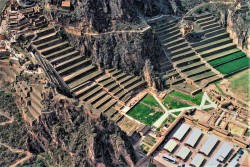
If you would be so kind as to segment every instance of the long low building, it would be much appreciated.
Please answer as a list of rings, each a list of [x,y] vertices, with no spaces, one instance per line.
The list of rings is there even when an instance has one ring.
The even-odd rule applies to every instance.
[[[176,147],[178,144],[177,142],[172,139],[170,139],[166,145],[165,144],[164,149],[171,153]]]
[[[190,129],[190,125],[186,124],[182,124],[176,132],[174,133],[173,138],[177,140],[181,141],[182,139],[188,131]]]
[[[178,154],[177,152],[176,157],[178,157],[182,159],[183,160],[185,160],[190,153],[191,152],[190,149],[184,146],[178,151]]]
[[[217,137],[213,135],[209,136],[209,137],[205,143],[201,148],[199,151],[201,153],[206,154],[204,155],[208,156],[217,143],[219,141]]]
[[[214,158],[220,162],[223,162],[225,158],[226,158],[233,148],[229,143],[223,143],[223,144],[219,149],[214,156]]]
[[[204,160],[205,159],[203,155],[199,154],[196,154],[192,161],[191,160],[190,166],[196,167],[200,167],[202,164]]]
[[[216,159],[213,158],[211,159],[207,162],[205,166],[208,167],[218,167],[220,165],[220,161],[219,163]]]
[[[185,144],[190,146],[193,147],[194,147],[196,143],[197,143],[199,139],[202,135],[202,131],[199,129],[195,128],[192,132],[188,139],[186,140]]]

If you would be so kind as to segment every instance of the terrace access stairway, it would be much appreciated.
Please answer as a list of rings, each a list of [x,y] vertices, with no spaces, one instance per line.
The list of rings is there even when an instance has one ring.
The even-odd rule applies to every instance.
[[[197,85],[197,87],[204,86],[220,78],[215,71],[215,70],[204,61],[202,59],[190,45],[186,39],[182,37],[182,35],[178,26],[178,20],[168,23],[166,17],[160,17],[156,19],[147,23],[151,25],[161,43],[162,46],[165,52],[165,57],[172,62],[176,74],[175,75],[179,74],[183,78],[189,83]],[[169,72],[165,70],[166,74],[161,78],[165,79],[169,74]]]

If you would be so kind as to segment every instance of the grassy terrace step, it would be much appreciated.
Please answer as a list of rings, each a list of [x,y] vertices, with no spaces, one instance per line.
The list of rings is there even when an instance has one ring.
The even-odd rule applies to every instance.
[[[123,83],[123,85],[122,85],[125,89],[129,87],[139,81],[139,78],[135,77],[132,78],[132,79],[127,82]]]
[[[157,31],[157,34],[168,33],[175,30],[176,29],[178,29],[178,26],[174,26],[164,29],[162,29]]]
[[[181,69],[181,71],[192,70],[190,69],[197,68],[199,66],[204,65],[204,63],[200,61],[196,62],[186,65],[184,65],[182,66],[177,68]]]
[[[106,93],[106,97],[105,95],[101,100],[96,102],[96,103],[93,104],[94,107],[98,109],[99,108],[104,105],[109,101],[111,100],[111,96],[107,94]]]
[[[104,87],[109,85],[110,84],[114,83],[116,81],[111,78],[108,79],[104,80],[100,82],[99,83],[104,86]]]
[[[199,53],[202,57],[206,57],[211,56],[215,54],[216,54],[229,50],[236,48],[236,45],[233,43],[228,43],[230,44],[225,44],[225,45],[213,48]]]
[[[120,86],[115,82],[111,84],[106,87],[110,92],[116,88]]]
[[[82,93],[80,99],[84,101],[88,101],[92,98],[102,93],[103,91],[103,90],[98,84],[97,87],[94,88],[94,89],[86,91],[83,95]],[[107,94],[108,93],[104,94],[107,95]]]
[[[91,82],[86,82],[81,84],[80,84],[76,87],[70,90],[72,94],[73,94],[77,95],[75,94],[79,92],[80,91],[81,91],[86,88],[89,87],[89,86]],[[93,86],[93,83],[92,84]]]
[[[126,76],[127,77],[120,79],[122,80],[118,80],[118,81],[121,85],[129,80],[133,78],[133,76],[130,75]]]
[[[119,70],[114,70],[116,71],[112,71],[111,74],[110,72],[111,76],[115,76],[121,74],[123,72]]]
[[[223,74],[229,74],[239,71],[243,69],[248,68],[250,67],[250,58],[246,57],[241,57],[243,58],[240,58],[236,60],[231,61],[222,65],[216,67],[216,71],[217,70]]]
[[[81,90],[76,93],[77,97],[77,98],[81,98],[79,99],[84,100],[88,98],[96,93],[101,91],[103,89],[97,84],[93,84],[95,85],[92,85],[83,89],[84,90]]]
[[[63,76],[73,73],[81,68],[82,68],[89,65],[90,63],[90,61],[88,60],[84,60],[86,61],[79,61],[76,63],[70,65],[65,68],[63,68],[60,70],[58,70],[58,73],[62,76]]]
[[[182,43],[186,42],[185,39],[181,38],[175,38],[177,37],[173,38],[174,39],[164,44],[164,46],[169,47],[176,45],[180,43]]]
[[[56,34],[52,34],[49,36],[44,37],[46,38],[38,39],[32,42],[34,45],[44,44],[43,43],[56,39],[57,38],[58,38]]]
[[[36,46],[38,50],[42,50],[54,45],[56,45],[62,42],[63,41],[59,38],[56,38],[56,39],[51,40],[42,44]]]
[[[210,71],[209,67],[208,69],[204,64],[203,66],[201,66],[192,70],[184,72],[188,77],[190,77],[194,75],[201,74],[207,71]]]
[[[158,38],[161,40],[161,41],[163,45],[165,45],[171,42],[176,40],[177,39],[182,39],[182,42],[186,41],[182,38],[182,34],[180,33],[179,33],[177,34],[176,35],[171,37],[167,37],[163,39]]]
[[[194,43],[191,44],[192,47],[196,47],[210,43],[221,39],[224,38],[228,38],[229,36],[230,35],[226,32],[209,38],[207,38],[201,41]]]
[[[53,61],[60,57],[60,56],[64,56],[62,55],[70,53],[76,50],[72,47],[66,47],[66,48],[53,53],[49,54],[45,56],[47,60],[49,60],[52,64],[52,60]]]
[[[145,83],[144,81],[141,81],[131,86],[126,90],[130,91],[136,89],[143,86]]]
[[[174,55],[171,59],[174,61],[176,61],[187,58],[188,57],[190,57],[196,55],[195,51],[193,50],[191,50],[177,55]]]
[[[109,109],[105,112],[103,113],[109,118],[110,118],[115,114],[118,112],[114,109],[113,108],[113,107]]]
[[[40,31],[36,33],[38,39],[39,38],[45,36],[46,36],[55,32],[55,29],[53,28],[49,28],[51,29],[45,29]]]
[[[87,73],[92,71],[96,69],[96,67],[91,65],[88,66],[77,71],[68,75],[63,77],[63,80],[67,83],[69,83],[73,81],[79,77],[85,75]]]
[[[213,15],[210,13],[204,13],[200,15],[197,15],[196,17],[198,20],[210,17]]]
[[[156,31],[161,31],[161,30],[170,28],[176,25],[178,23],[176,22],[169,23],[164,21],[165,22],[160,23],[156,23],[153,25],[153,29]]]
[[[176,61],[174,62],[178,65],[182,65],[180,64],[186,63],[190,61],[193,61],[201,59],[196,55],[186,58],[182,59],[183,60]]]
[[[173,55],[177,55],[189,52],[193,49],[189,46],[184,46],[186,47],[183,47],[179,49],[173,51],[172,50],[171,55],[175,56]]]
[[[221,58],[214,60],[209,62],[210,65],[214,67],[224,64],[233,60],[235,60],[246,56],[245,53],[240,51],[241,52],[237,52]]]
[[[114,77],[116,81],[117,80],[118,80],[125,77],[127,74],[126,73],[122,73]]]
[[[233,48],[235,49],[230,49],[230,50],[219,53],[208,57],[205,57],[204,59],[209,62],[210,61],[220,58],[222,58],[223,57],[234,53],[240,51],[238,48]]]
[[[125,91],[120,87],[116,87],[113,91],[112,89],[112,93],[115,95],[121,92],[121,91]]]
[[[51,60],[50,61],[51,64],[56,65],[56,67],[64,67],[68,65],[72,65],[68,63],[70,63],[74,64],[77,63],[77,59],[79,61],[84,61],[83,57],[79,56],[79,51],[75,51],[77,50],[70,52],[71,53],[63,54]],[[90,63],[91,65],[91,62]]]
[[[67,60],[61,63],[56,65],[55,68],[57,71],[61,71],[71,66],[72,65],[76,64],[80,62],[84,63],[85,64],[91,64],[91,63],[90,59],[85,59],[85,60],[80,56],[76,53],[71,56],[75,56],[76,57],[71,57]]]
[[[170,81],[172,85],[173,84],[175,85],[181,83],[185,80],[183,78],[179,77],[178,78],[174,78],[176,79]]]
[[[68,42],[67,41],[63,41],[65,42],[62,42],[58,44],[47,48],[42,50],[40,50],[41,54],[46,56],[46,55],[59,51],[57,50],[61,50],[65,48],[70,46]]]
[[[111,100],[106,103],[106,104],[99,108],[97,109],[99,110],[103,113],[104,112],[111,108],[116,102],[116,100],[115,99],[111,99]]]
[[[216,26],[202,31],[206,34],[209,33],[216,31],[220,29],[222,29],[222,27],[218,25],[219,26]],[[226,30],[225,29],[225,31],[226,31]]]
[[[206,26],[210,25],[215,23],[217,21],[214,19],[210,20],[209,20],[205,22],[199,23],[199,26],[203,27]]]
[[[168,72],[162,77],[165,79],[171,77],[175,77],[179,75],[176,70],[172,70],[174,71]]]
[[[95,103],[105,96],[107,93],[103,91],[100,92],[95,96],[89,99],[88,102],[91,104]]]
[[[201,23],[214,19],[214,17],[212,16],[208,16],[210,17],[207,17],[200,19],[197,20],[196,23]]]
[[[212,37],[226,32],[226,29],[224,28],[218,28],[220,29],[216,28],[216,30],[212,31],[210,31],[207,33],[205,35],[206,38]]]
[[[88,81],[93,80],[102,75],[102,72],[98,71],[93,71],[95,72],[88,73],[88,74],[84,76],[80,76],[82,77],[74,81],[69,83],[68,86],[71,88],[69,89],[73,89],[79,85]]]
[[[215,42],[208,43],[204,45],[201,45],[197,47],[194,47],[194,49],[198,52],[202,52],[206,50],[214,48],[220,46],[227,44],[232,43],[232,39],[230,38],[224,38],[224,39],[213,41]]]
[[[74,94],[78,97],[79,97],[87,92],[88,92],[100,86],[97,85],[99,84],[93,83],[90,85],[86,84],[82,84],[84,85],[78,88],[78,89],[74,91]]]
[[[216,74],[211,71],[207,71],[209,72],[206,72],[200,75],[196,75],[189,78],[193,80],[196,82],[201,81],[201,80],[209,78],[215,76]]]
[[[189,46],[187,42],[183,42],[181,43],[180,43],[176,45],[169,47],[168,46],[168,50],[170,50],[172,52],[177,51],[175,50],[182,49],[184,47],[185,47]]]
[[[127,92],[123,90],[121,91],[120,91],[114,94],[114,95],[120,99],[127,93]]]
[[[205,30],[215,27],[219,25],[216,21],[215,23],[204,26],[202,26],[202,29]]]
[[[36,119],[38,119],[40,115],[33,106],[28,106],[28,109],[32,116]]]
[[[166,34],[168,36],[166,37],[171,37],[176,35],[180,33],[180,30],[178,29],[176,30],[175,30]]]

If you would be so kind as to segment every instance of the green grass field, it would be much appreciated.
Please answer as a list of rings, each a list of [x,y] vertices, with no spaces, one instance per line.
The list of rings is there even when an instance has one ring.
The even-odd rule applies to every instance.
[[[166,106],[168,105],[171,106],[170,109],[176,109],[190,106],[190,105],[183,102],[177,99],[179,98],[183,99],[192,103],[195,105],[200,105],[202,99],[203,93],[204,92],[202,92],[198,94],[193,98],[193,97],[182,93],[177,91],[174,91],[172,92],[166,96],[164,100],[163,101],[163,105]]]
[[[244,54],[246,53],[239,51],[241,52],[237,52],[227,56],[214,60],[209,62],[210,65],[214,67],[221,65],[227,62],[229,62],[236,59],[247,56]]]
[[[243,71],[235,76],[230,77],[229,80],[231,81],[229,87],[232,91],[244,100],[249,101],[250,101],[250,87],[249,83],[250,79],[250,70],[246,70],[248,71]]]
[[[156,120],[160,118],[163,114],[162,112],[158,112],[154,111],[154,107],[161,109],[162,109],[159,104],[152,95],[148,95],[140,101],[137,105],[130,110],[127,114],[133,118],[141,122],[146,124],[147,125],[151,126]],[[150,107],[148,106],[152,106],[152,108]]]
[[[250,58],[246,57],[244,57],[239,59],[238,59],[222,65],[217,67],[216,66],[216,70],[217,70],[223,74],[230,74],[232,73],[240,70],[247,67],[250,67]]]

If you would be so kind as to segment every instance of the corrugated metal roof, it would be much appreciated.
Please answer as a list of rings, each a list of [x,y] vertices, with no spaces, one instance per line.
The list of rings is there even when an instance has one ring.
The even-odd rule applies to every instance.
[[[204,160],[205,159],[203,155],[199,154],[196,154],[194,158],[191,162],[191,166],[192,165],[196,167],[200,167]]]
[[[166,145],[164,146],[164,150],[165,149],[171,153],[175,148],[176,147],[178,143],[172,139],[170,139]]]
[[[186,124],[182,124],[180,128],[177,130],[173,136],[173,138],[175,138],[180,141],[181,139],[182,141],[182,139],[187,132],[190,128],[190,125]]]
[[[207,140],[203,146],[201,147],[200,152],[206,154],[204,155],[209,155],[209,154],[219,140],[218,139],[216,136],[212,135],[207,139]]]
[[[224,160],[233,148],[229,143],[223,143],[223,144],[219,149],[214,156],[214,158],[222,162],[223,160],[224,162]]]
[[[219,162],[215,159],[213,158],[211,159],[207,162],[205,166],[208,167],[218,167],[220,163],[221,162]]]
[[[184,160],[185,160],[189,153],[190,153],[190,149],[184,146],[182,147],[181,148],[176,155],[177,156]]]
[[[201,137],[202,133],[203,132],[199,129],[195,128],[192,132],[191,134],[185,143],[191,146],[191,147],[195,147],[194,146],[197,142],[200,137]]]

